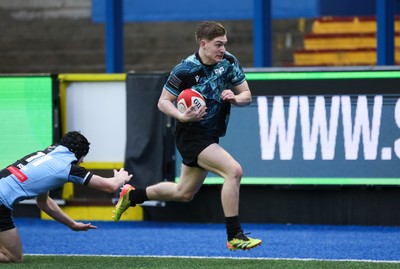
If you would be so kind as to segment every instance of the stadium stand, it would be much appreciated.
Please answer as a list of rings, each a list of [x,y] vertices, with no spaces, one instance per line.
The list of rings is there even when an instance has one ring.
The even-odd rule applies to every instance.
[[[323,17],[314,20],[312,24],[312,32],[304,35],[304,48],[294,51],[294,64],[297,66],[334,66],[357,65],[376,65],[376,19],[372,16],[364,17]],[[395,63],[400,64],[400,16],[396,16],[395,21]]]
[[[91,19],[91,0],[74,0],[64,1],[60,0],[22,1],[7,0],[0,2],[0,23],[2,34],[2,39],[0,43],[0,73],[105,73],[105,25],[101,23],[94,23]],[[124,28],[124,71],[166,71],[193,51],[195,47],[193,31],[197,21],[179,22],[167,21],[169,22],[147,22],[125,23]],[[273,66],[293,66],[293,53],[295,49],[303,47],[303,33],[308,32],[311,25],[311,19],[275,19],[273,23]],[[240,55],[242,67],[253,67],[253,20],[232,20],[223,22],[229,33],[229,51]],[[175,41],[179,39],[179,46]]]

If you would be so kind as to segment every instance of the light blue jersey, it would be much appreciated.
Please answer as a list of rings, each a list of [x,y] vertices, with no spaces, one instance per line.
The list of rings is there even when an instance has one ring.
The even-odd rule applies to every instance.
[[[58,146],[52,146],[45,150],[36,152],[26,156],[4,169],[0,171],[0,205],[4,205],[11,210],[15,204],[23,200],[32,198],[48,191],[62,187],[65,183],[70,182],[76,183],[82,185],[87,185],[93,174],[82,167],[78,166],[76,163],[77,160],[74,154],[67,148],[58,144]]]

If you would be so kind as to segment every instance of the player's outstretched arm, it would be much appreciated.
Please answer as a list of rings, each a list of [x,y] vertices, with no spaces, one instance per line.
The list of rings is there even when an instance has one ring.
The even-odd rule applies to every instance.
[[[88,184],[89,187],[94,188],[98,190],[106,192],[111,193],[115,192],[132,178],[132,175],[130,174],[122,168],[118,171],[114,169],[114,177],[109,178],[105,178],[97,175],[93,175]]]
[[[96,229],[97,227],[92,225],[88,223],[77,222],[64,213],[61,209],[53,199],[49,197],[48,192],[43,194],[36,197],[36,202],[39,208],[51,217],[57,221],[61,223],[62,223],[70,228],[75,231],[86,231],[90,229]]]

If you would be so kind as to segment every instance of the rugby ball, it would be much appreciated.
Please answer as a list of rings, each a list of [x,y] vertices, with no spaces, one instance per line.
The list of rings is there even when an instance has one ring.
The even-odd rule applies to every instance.
[[[183,113],[193,104],[195,104],[195,110],[198,110],[200,107],[205,105],[205,100],[203,96],[197,91],[189,88],[182,91],[179,95],[177,99],[177,107],[179,111]]]

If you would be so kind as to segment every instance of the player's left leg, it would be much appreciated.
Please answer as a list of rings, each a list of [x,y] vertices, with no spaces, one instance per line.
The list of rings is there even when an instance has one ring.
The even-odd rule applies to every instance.
[[[214,143],[209,146],[200,153],[198,157],[198,162],[201,167],[207,170],[219,175],[224,178],[224,182],[221,193],[221,200],[224,213],[226,217],[231,217],[239,215],[239,197],[240,183],[242,175],[242,169],[239,163],[224,149],[218,144]]]
[[[242,169],[240,164],[223,148],[217,144],[211,144],[198,155],[198,162],[201,167],[207,170],[219,175],[224,178],[224,182],[221,193],[221,200],[226,222],[226,224],[228,239],[227,245],[230,250],[240,249],[245,250],[255,247],[261,244],[261,239],[254,239],[249,237],[244,234],[239,221],[239,199],[240,183],[242,175]]]
[[[0,232],[0,262],[22,262],[23,260],[22,245],[19,234],[18,233],[17,228],[14,228],[9,230],[3,231]]]
[[[0,207],[0,262],[20,262],[23,260],[22,245],[20,237],[17,229],[15,226],[12,216],[12,211],[2,204]]]

